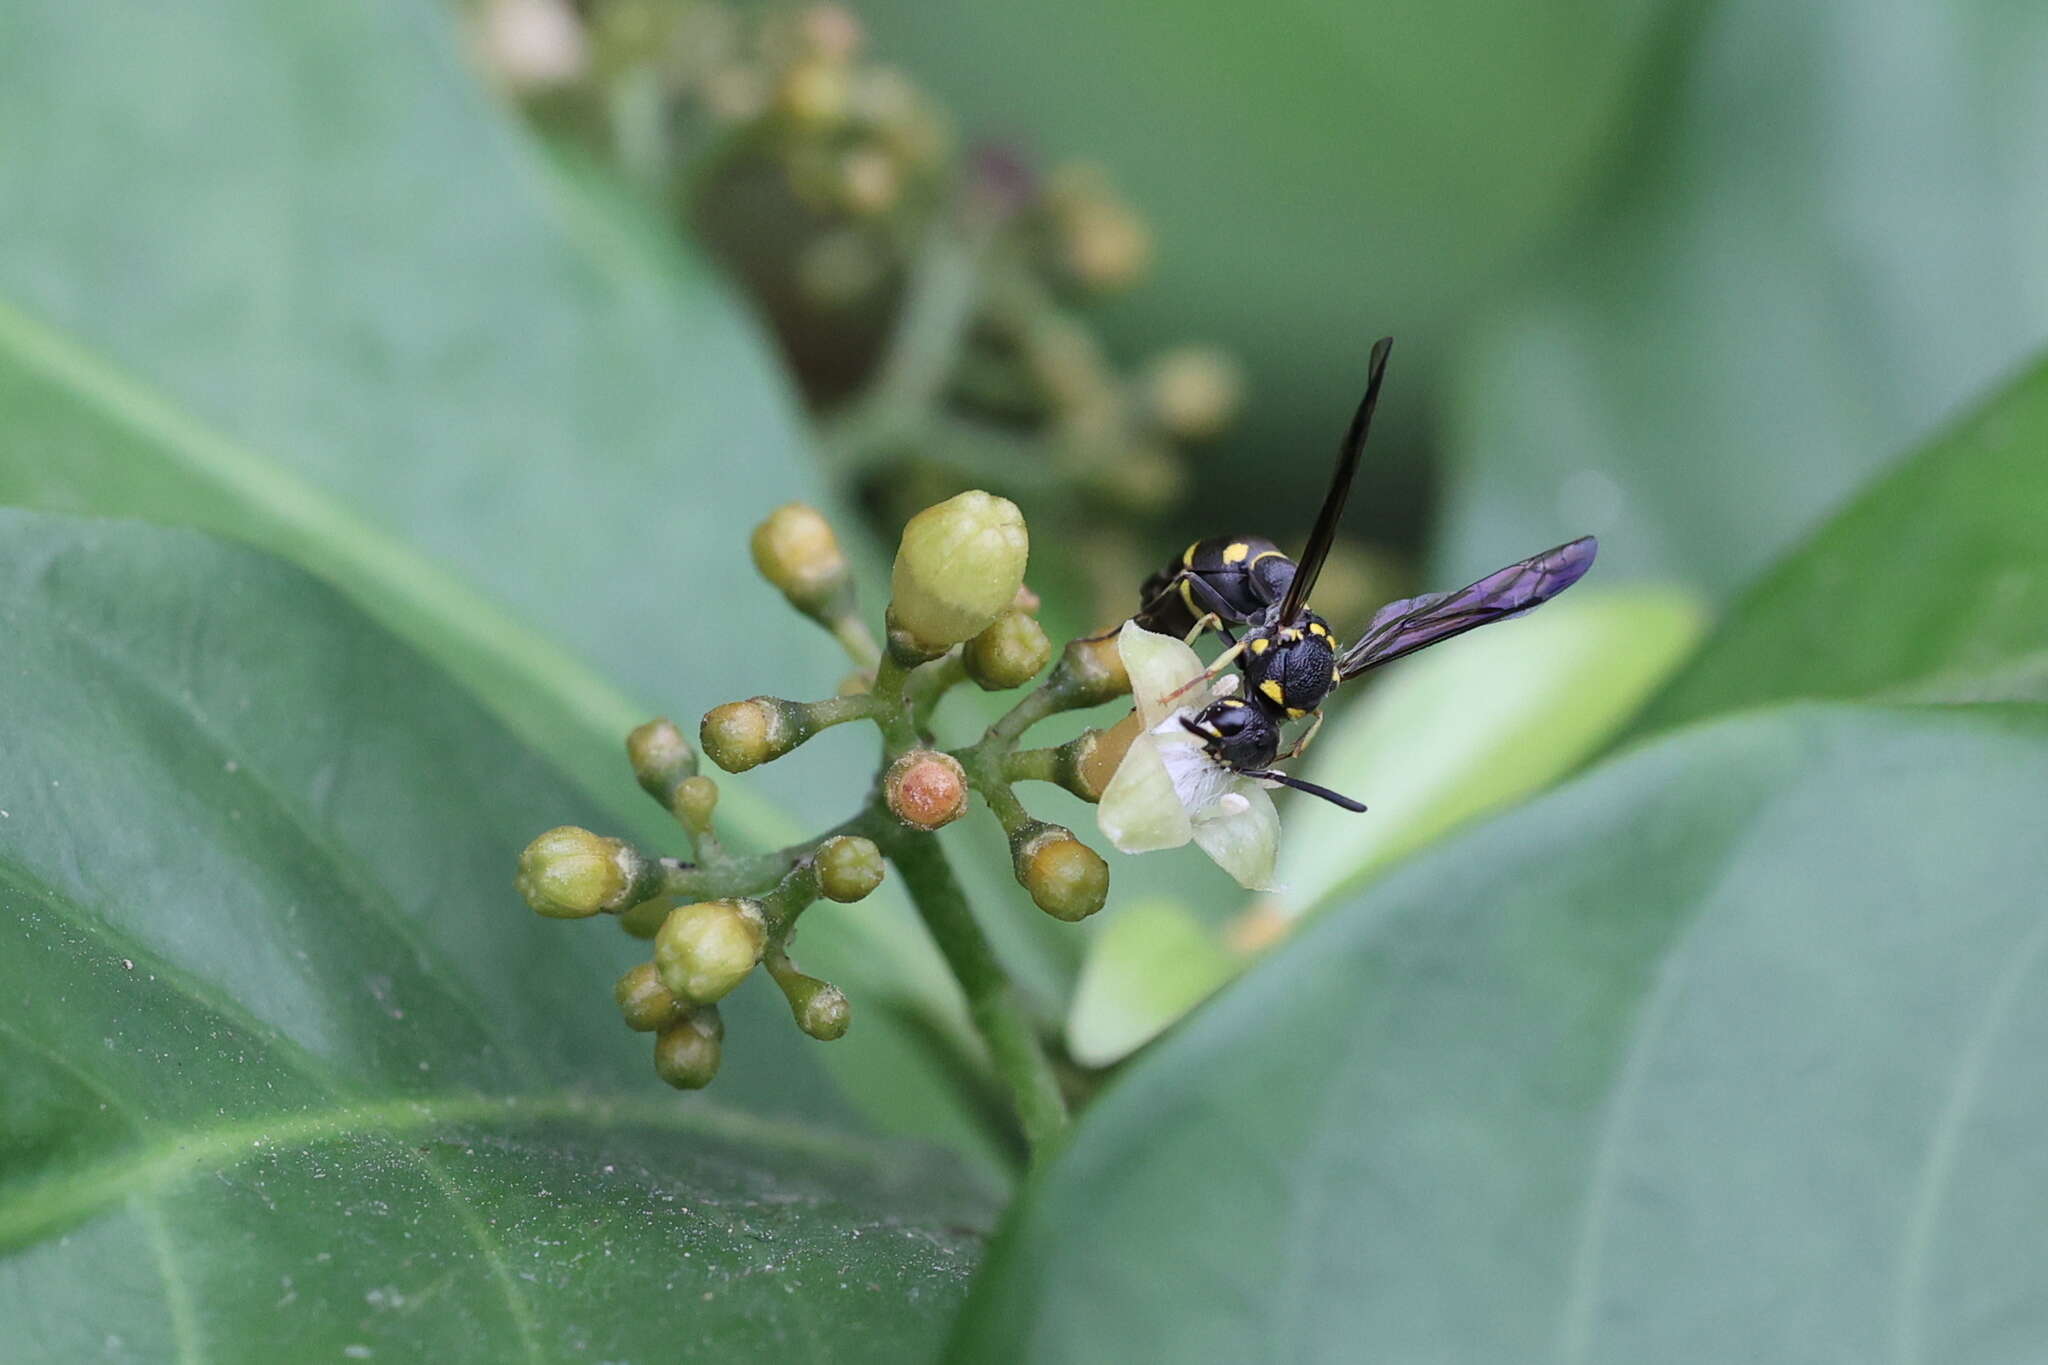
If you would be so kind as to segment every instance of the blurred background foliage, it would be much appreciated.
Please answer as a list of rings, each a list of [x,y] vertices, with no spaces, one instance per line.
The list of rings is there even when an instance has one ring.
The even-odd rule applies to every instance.
[[[190,778],[168,733],[209,757],[206,694],[173,726],[142,681],[221,664],[225,716],[296,647],[262,615],[285,612],[344,660],[431,659],[496,716],[396,665],[388,688],[304,684],[304,704],[389,758],[361,799],[504,785],[406,857],[506,872],[556,791],[494,754],[533,748],[651,846],[670,832],[633,787],[616,745],[635,722],[761,691],[828,695],[845,665],[744,569],[744,528],[790,497],[830,509],[872,583],[904,513],[970,483],[1013,494],[1030,517],[1047,626],[1070,634],[1127,613],[1140,577],[1195,535],[1254,529],[1291,545],[1310,521],[1372,337],[1401,338],[1382,421],[1318,606],[1343,633],[1385,598],[1453,584],[1586,530],[1604,538],[1596,574],[1558,606],[1348,690],[1304,772],[1374,803],[1369,825],[1290,801],[1285,894],[1251,903],[1198,858],[1117,859],[1111,909],[1079,931],[1032,912],[983,833],[946,833],[1003,959],[1066,1043],[1078,1094],[1314,914],[1225,1004],[1155,1045],[1020,1217],[970,1330],[1011,1342],[1057,1271],[1075,1344],[1148,1329],[1115,1265],[1068,1255],[1112,1196],[1167,1249],[1213,1256],[1170,1312],[1195,1346],[1246,1246],[1294,1248],[1259,1264],[1353,1272],[1360,1247],[1441,1289],[1387,1300],[1484,1334],[1502,1282],[1580,1239],[1562,1345],[1588,1354],[1602,1216],[1647,1217],[1646,1241],[1684,1250],[1686,1201],[1630,1203],[1631,1166],[1574,1231],[1528,1227],[1502,1170],[1565,1190],[1597,1118],[1661,1057],[1675,1074],[1629,1159],[1705,1208],[1790,1209],[1832,1169],[1867,1171],[1884,1198],[1783,1221],[1969,1289],[1938,1301],[2026,1340],[2024,1243],[1940,1230],[1942,1181],[1957,1172],[1974,1209],[2034,1214],[2009,1153],[2038,1151],[2038,1086],[1989,1084],[1991,1135],[1968,1128],[1967,1092],[2034,1035],[2041,729],[2033,713],[1936,713],[1918,704],[2048,699],[2041,635],[2048,420],[2048,9],[2022,0],[1480,4],[732,5],[696,0],[240,0],[121,12],[44,0],[0,7],[0,501],[200,526],[296,561],[342,594],[137,527],[19,529],[8,545],[39,667],[7,673],[9,722],[36,733],[38,815],[0,822],[0,857],[42,887],[18,927],[81,923],[232,1005],[264,987],[220,943],[287,955],[323,880],[255,876],[249,902],[224,907],[215,873],[173,880],[156,845],[263,870],[234,827],[238,783]],[[755,1033],[762,1071],[676,1112],[715,1126],[737,1109],[912,1132],[998,1171],[1001,1114],[952,985],[893,887],[853,912],[806,921],[804,963],[847,986],[862,1023],[823,1053]],[[162,1060],[220,1059],[205,1033],[137,1027],[138,1052],[101,1045],[97,1014],[177,1007],[185,990],[75,954],[28,1044],[103,1080],[143,1121],[97,1119],[92,1154],[115,1162],[220,1119],[260,1127],[275,1098],[194,1065],[167,1110]],[[15,1276],[10,1299],[73,1325],[103,1296],[90,1241],[63,1236],[109,1197],[71,1139],[73,1106],[30,1096],[19,1107],[47,1141],[0,1171],[48,1197],[0,1229],[68,1299]],[[727,833],[766,846],[835,820],[872,775],[872,754],[848,729],[725,790]],[[231,733],[307,845],[392,853],[351,821],[287,696]],[[1658,1132],[1705,1058],[1789,1134],[1703,1185]],[[645,1099],[603,990],[563,989],[547,1025],[620,1052],[528,1078]],[[1646,1031],[1694,924],[1728,947],[1717,989],[1667,1057]],[[457,937],[522,913],[494,872],[408,907]],[[1748,1076],[1799,1091],[1805,1036],[1832,1038],[1860,1069],[1812,1122]],[[95,886],[108,841],[40,789],[46,775],[126,832],[142,896]],[[1640,738],[1643,750],[1438,853],[1410,854]],[[119,654],[130,611],[161,627],[164,659],[129,669],[78,661],[79,637]],[[361,1014],[361,976],[340,955],[303,971],[310,1001]],[[1373,1217],[1374,1193],[1419,1186],[1417,1151],[1442,1160],[1410,1223]],[[553,1232],[505,1225],[500,1238],[580,1285]],[[364,1068],[366,1094],[411,1094],[415,1058],[392,1050]],[[326,1246],[333,1221],[306,1203],[302,1232],[261,1232],[263,1252]],[[121,804],[127,766],[206,801]],[[890,1300],[891,1330],[929,1346],[943,1310]],[[466,1241],[451,1305],[499,1301]],[[278,1038],[318,1053],[318,1010],[279,1017]],[[528,967],[568,961],[522,935],[498,944]],[[1034,810],[1085,830],[1087,808],[1053,791]],[[1899,1308],[1899,1359],[1940,1329]],[[734,1159],[763,1190],[783,1174],[760,1149]],[[987,698],[955,696],[941,723],[969,731]],[[220,1325],[265,1330],[268,1290]],[[1529,1322],[1553,1309],[1556,1285],[1526,1282]],[[1724,1054],[1723,1010],[1741,1015],[1749,1051]],[[1749,1012],[1759,959],[1785,990]],[[1720,1270],[1754,1267],[1744,1220]],[[1361,1025],[1356,971],[1387,989]],[[1292,1219],[1334,1187],[1362,1202]],[[1267,1144],[1277,1120],[1321,1165]],[[485,1172],[488,1197],[523,1198],[521,1181]],[[1905,1244],[1860,1235],[1873,1207]],[[81,703],[76,675],[125,680]]]
[[[1027,174],[1084,162],[1106,171],[1146,242],[1088,314],[1115,355],[1136,360],[1189,339],[1224,340],[1245,378],[1241,419],[1191,450],[1172,519],[1190,535],[1246,515],[1254,466],[1257,516],[1277,536],[1305,525],[1373,335],[1392,332],[1404,343],[1352,527],[1359,539],[1431,560],[1452,578],[1513,548],[1590,530],[1611,537],[1602,574],[1675,580],[1724,597],[1879,466],[1926,435],[2048,339],[2047,127],[2048,16],[2013,0],[1906,0],[1883,8],[1718,3],[1393,6],[927,5],[878,0],[856,7],[869,39],[861,56],[969,150],[993,148]],[[585,0],[596,32],[637,31],[671,86],[690,74],[732,101],[751,75],[758,99],[772,98],[778,54],[734,42],[727,64],[704,71],[703,31],[746,30],[684,0]],[[842,337],[792,349],[808,391],[830,393],[848,363]],[[748,222],[742,273],[791,228],[771,207]],[[617,48],[595,43],[588,61],[619,84]],[[684,36],[665,48],[647,35],[678,14]],[[787,278],[767,290],[770,315],[786,316]],[[788,8],[740,7],[747,20]],[[615,127],[622,158],[638,144]]]
[[[493,0],[477,9],[481,50],[554,144],[615,164],[749,293],[819,421],[824,468],[886,538],[906,511],[970,483],[1009,491],[1064,553],[1034,561],[1049,621],[1087,628],[1126,612],[1137,577],[1188,538],[1248,529],[1294,543],[1314,511],[1371,336],[1398,336],[1393,384],[1319,606],[1340,628],[1396,593],[1455,582],[1588,530],[1603,536],[1601,567],[1575,604],[1341,699],[1308,775],[1389,803],[1367,831],[1332,810],[1298,809],[1277,901],[1252,905],[1150,860],[1117,873],[1152,909],[1079,981],[1074,1046],[1102,1055],[1080,1020],[1120,1014],[1104,1001],[1154,998],[1154,960],[1195,961],[1190,980],[1216,976],[1207,954],[1176,951],[1206,920],[1212,952],[1254,952],[1298,918],[1466,820],[1551,783],[1611,742],[1733,593],[1888,464],[1929,437],[2048,342],[2048,238],[2037,230],[2048,171],[2048,19],[2010,2],[1781,7],[1753,3],[1383,6],[865,4],[805,7],[653,0]],[[1011,944],[1046,993],[1074,990],[1074,943],[1025,930]],[[1185,1005],[1116,1028],[1140,1039]]]

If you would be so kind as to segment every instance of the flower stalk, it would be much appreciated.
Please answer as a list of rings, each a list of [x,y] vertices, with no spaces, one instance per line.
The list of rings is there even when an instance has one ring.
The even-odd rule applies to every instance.
[[[718,1002],[757,968],[775,981],[803,1033],[826,1043],[847,1034],[855,1011],[842,990],[800,970],[789,949],[802,916],[819,902],[855,903],[877,889],[892,865],[955,979],[1029,1149],[1042,1152],[1064,1131],[1067,1105],[1034,1016],[997,959],[934,832],[968,813],[977,795],[1008,835],[1014,875],[1041,911],[1068,922],[1092,915],[1107,899],[1108,865],[1069,830],[1035,818],[1013,788],[1019,780],[1050,780],[1085,795],[1084,758],[1097,746],[1099,731],[1050,749],[1019,749],[1026,732],[1045,718],[1122,696],[1130,682],[1113,648],[1078,640],[1046,670],[1053,653],[1022,584],[1029,541],[1020,514],[1004,499],[974,491],[928,509],[908,526],[893,572],[887,648],[876,649],[857,613],[850,576],[830,527],[807,507],[778,508],[752,537],[755,563],[797,611],[838,637],[869,682],[812,702],[762,696],[712,707],[699,726],[696,746],[668,720],[650,721],[627,738],[628,758],[644,791],[673,814],[690,843],[691,857],[664,857],[616,839],[565,827],[542,836],[522,855],[518,885],[537,911],[564,919],[614,914],[630,934],[652,940],[652,958],[621,977],[614,992],[626,1026],[655,1036],[655,1071],[672,1085],[693,1089],[712,1082],[723,1054]],[[714,831],[719,780],[698,771],[699,753],[730,774],[780,759],[826,728],[865,721],[880,733],[882,770],[851,816],[813,838],[759,854],[730,851]],[[970,682],[989,691],[1020,686],[1045,676],[973,743],[945,750],[932,739],[933,716],[947,691]]]

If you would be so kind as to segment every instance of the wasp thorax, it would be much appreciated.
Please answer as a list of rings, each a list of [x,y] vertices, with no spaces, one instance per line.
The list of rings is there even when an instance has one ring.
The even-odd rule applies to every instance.
[[[1337,682],[1335,639],[1322,619],[1310,613],[1300,626],[1262,627],[1248,638],[1242,660],[1247,695],[1292,719],[1317,709]]]

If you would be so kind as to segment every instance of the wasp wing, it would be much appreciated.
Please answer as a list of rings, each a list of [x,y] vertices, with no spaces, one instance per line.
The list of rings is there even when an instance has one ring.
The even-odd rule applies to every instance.
[[[1589,535],[1502,568],[1463,588],[1396,601],[1381,608],[1363,634],[1338,660],[1339,673],[1344,680],[1472,629],[1530,611],[1568,588],[1590,568],[1597,552],[1597,539]]]
[[[1309,597],[1332,548],[1348,494],[1366,442],[1383,382],[1394,339],[1382,336],[1370,349],[1367,388],[1342,442],[1332,480],[1289,587],[1273,620],[1283,625],[1300,625]]]

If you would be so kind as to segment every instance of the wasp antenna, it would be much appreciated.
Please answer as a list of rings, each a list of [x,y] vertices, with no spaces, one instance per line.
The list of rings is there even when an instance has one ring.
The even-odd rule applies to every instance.
[[[1346,500],[1368,436],[1394,339],[1387,335],[1373,345],[1369,359],[1367,388],[1342,442],[1332,481],[1276,619],[1281,625],[1297,624],[1333,544]]]
[[[1256,779],[1272,781],[1289,788],[1317,797],[1354,813],[1365,813],[1368,809],[1366,805],[1332,790],[1276,770],[1244,770],[1242,775]]]

